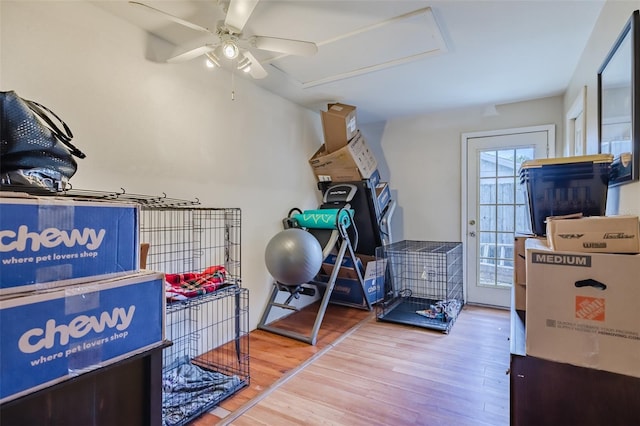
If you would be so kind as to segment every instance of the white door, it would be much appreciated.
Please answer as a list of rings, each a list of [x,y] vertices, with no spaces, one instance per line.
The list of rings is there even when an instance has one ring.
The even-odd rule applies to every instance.
[[[511,302],[511,287],[513,283],[513,245],[515,232],[530,232],[530,218],[523,188],[519,179],[519,168],[523,161],[554,155],[555,136],[554,125],[486,132],[463,134],[463,180],[466,184],[463,194],[462,232],[466,257],[466,302],[504,307],[509,307]]]

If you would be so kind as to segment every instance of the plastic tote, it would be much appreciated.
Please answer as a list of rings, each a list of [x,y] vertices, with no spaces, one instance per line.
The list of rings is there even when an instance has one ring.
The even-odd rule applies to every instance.
[[[535,235],[542,236],[546,235],[546,218],[550,216],[560,216],[581,213],[585,216],[603,216],[605,212],[609,179],[613,157],[610,153],[592,155],[524,161],[520,170],[520,183],[525,185],[525,192],[529,208],[532,231]]]

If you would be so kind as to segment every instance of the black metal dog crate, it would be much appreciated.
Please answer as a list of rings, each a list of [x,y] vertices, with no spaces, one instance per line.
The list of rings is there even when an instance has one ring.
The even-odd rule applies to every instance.
[[[166,339],[173,343],[163,351],[163,426],[185,425],[249,384],[249,303],[248,290],[241,287],[240,235],[241,225],[241,211],[235,208],[166,207],[142,206],[140,217],[140,242],[148,246],[146,268],[165,273],[165,287],[167,294],[165,324]]]
[[[411,325],[438,330],[448,333],[463,305],[463,271],[462,244],[458,242],[414,241],[406,240],[376,248],[376,256],[378,260],[386,260],[387,269],[385,283],[380,289],[384,294],[381,302],[376,305],[377,320]]]
[[[185,425],[203,413],[210,410],[245,386],[249,384],[248,311],[248,290],[235,286],[229,286],[208,294],[182,301],[167,304],[166,327],[167,338],[174,344],[163,351],[163,422],[166,426]]]

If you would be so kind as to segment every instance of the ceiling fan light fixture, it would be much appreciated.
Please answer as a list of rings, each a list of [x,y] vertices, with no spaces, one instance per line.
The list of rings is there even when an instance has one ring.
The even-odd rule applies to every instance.
[[[234,59],[238,56],[239,52],[239,50],[235,43],[231,40],[226,40],[228,41],[225,41],[222,47],[222,51],[224,56],[229,59]]]

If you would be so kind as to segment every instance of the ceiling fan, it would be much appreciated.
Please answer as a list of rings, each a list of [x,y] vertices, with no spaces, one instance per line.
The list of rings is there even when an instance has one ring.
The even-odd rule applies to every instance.
[[[218,4],[227,12],[224,21],[220,21],[213,30],[193,23],[141,2],[131,1],[129,3],[136,6],[143,7],[150,11],[161,15],[173,22],[196,31],[208,34],[205,42],[197,41],[195,46],[191,45],[178,47],[173,55],[166,61],[170,63],[176,63],[190,60],[203,55],[207,58],[207,65],[211,67],[221,67],[221,60],[229,60],[240,70],[246,72],[256,79],[266,78],[267,73],[263,66],[253,55],[250,50],[257,49],[293,55],[310,56],[314,55],[318,49],[316,43],[305,41],[256,35],[249,36],[242,33],[243,29],[259,0],[218,0]]]

